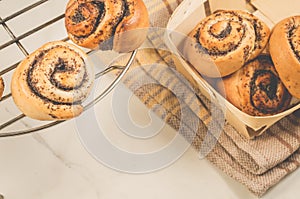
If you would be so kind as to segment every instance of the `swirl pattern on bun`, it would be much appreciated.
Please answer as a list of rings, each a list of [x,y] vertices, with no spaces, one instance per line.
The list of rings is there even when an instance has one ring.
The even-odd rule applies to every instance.
[[[32,53],[19,64],[14,72],[11,83],[12,96],[15,103],[22,112],[29,117],[40,120],[63,120],[72,118],[79,115],[83,110],[81,103],[85,100],[89,93],[93,84],[94,76],[92,67],[87,64],[87,56],[82,50],[75,46],[65,42],[58,41],[56,42],[50,42],[44,45]]]
[[[231,75],[226,77],[222,81],[219,85],[219,89],[226,98],[226,99],[242,111],[250,115],[255,116],[262,116],[273,115],[281,112],[285,110],[290,106],[291,96],[282,82],[278,76],[273,63],[269,55],[263,54],[248,63],[242,68]],[[221,87],[224,86],[224,89]]]
[[[114,50],[118,52],[129,52],[139,47],[144,41],[146,37],[149,25],[149,19],[147,10],[142,0],[69,0],[65,13],[65,25],[70,39],[75,43],[80,46],[92,49],[100,48],[102,50]]]
[[[274,63],[276,69],[282,81],[293,96],[300,99],[300,16],[294,16],[285,19],[279,22],[273,29],[270,39],[269,46],[270,54]]]
[[[183,52],[185,58],[202,74],[209,77],[221,77],[226,76],[238,70],[247,62],[258,56],[263,50],[268,42],[268,39],[270,34],[270,30],[266,24],[253,15],[247,12],[239,10],[220,10],[202,20],[189,34],[189,36],[184,45]],[[208,59],[208,55],[211,60],[212,64],[208,64],[207,61],[203,61],[204,58]],[[207,57],[202,55],[207,53]]]

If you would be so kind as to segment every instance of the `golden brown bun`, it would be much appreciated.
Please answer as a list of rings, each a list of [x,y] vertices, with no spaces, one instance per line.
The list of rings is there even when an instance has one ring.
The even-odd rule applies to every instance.
[[[147,35],[149,24],[149,19],[147,9],[142,0],[69,0],[65,13],[65,25],[70,39],[75,43],[83,47],[94,49],[99,48],[102,50],[114,50],[118,52],[128,52],[138,48],[144,41]]]
[[[185,42],[183,49],[183,56],[195,67],[197,71],[206,76],[211,77],[222,77],[231,74],[239,69],[247,62],[258,56],[263,50],[268,42],[270,31],[266,24],[251,14],[240,10],[221,10],[202,20],[189,34]]]
[[[220,93],[230,102],[242,111],[250,115],[256,116],[260,116],[273,115],[277,113],[281,112],[287,109],[290,103],[291,96],[279,78],[271,59],[269,55],[260,55],[254,60],[248,63],[242,68],[231,75],[227,77],[223,78],[223,81],[219,83],[219,90],[225,93]]]
[[[297,98],[300,98],[300,37],[300,16],[293,16],[295,17],[290,17],[283,20],[276,25],[273,30],[270,38],[269,47],[270,53],[276,69],[282,81],[285,85],[291,94],[292,95]]]
[[[0,77],[0,99],[2,97],[4,90],[5,87],[4,82],[2,77]]]
[[[65,120],[79,115],[83,110],[81,103],[88,95],[92,85],[94,77],[92,68],[87,66],[87,56],[82,50],[75,46],[64,42],[56,41],[58,42],[50,42],[44,45],[32,53],[19,64],[14,72],[11,83],[12,96],[15,103],[22,112],[29,117],[40,120]]]

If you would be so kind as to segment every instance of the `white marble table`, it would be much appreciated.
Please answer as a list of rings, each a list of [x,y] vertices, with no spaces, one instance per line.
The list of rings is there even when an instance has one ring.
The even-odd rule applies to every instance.
[[[204,159],[200,160],[197,154],[191,147],[177,160],[169,166],[150,173],[140,174],[132,174],[124,172],[120,172],[105,166],[90,155],[82,144],[78,135],[75,121],[73,120],[34,134],[11,138],[2,138],[0,141],[0,192],[4,195],[6,199],[36,198],[40,199],[67,198],[79,199],[86,198],[92,199],[139,198],[159,199],[166,198],[209,198],[213,199],[226,198],[256,198],[250,193],[241,185],[225,175]],[[297,198],[298,188],[300,184],[300,172],[298,171],[289,176],[267,194],[264,198],[290,198]],[[115,135],[111,136],[112,141],[119,141],[121,146],[133,150],[131,146],[132,142],[122,143],[123,137],[123,132],[117,130],[114,123],[109,121],[111,116],[107,113],[105,121],[106,128],[110,128]],[[132,117],[143,115],[147,115],[146,108],[142,105],[134,102],[135,108],[132,112]],[[111,94],[101,102],[94,108],[107,112],[111,102]],[[160,133],[169,134],[174,134],[173,130],[165,126]],[[162,139],[169,136],[161,136]],[[149,144],[149,148],[154,147]],[[146,120],[142,122],[150,122]]]

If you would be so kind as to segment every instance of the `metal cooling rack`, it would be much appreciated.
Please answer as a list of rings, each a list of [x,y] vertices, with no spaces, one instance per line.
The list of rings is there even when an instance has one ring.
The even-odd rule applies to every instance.
[[[2,26],[8,34],[10,36],[10,40],[0,45],[0,51],[14,44],[18,47],[18,48],[25,56],[29,55],[28,50],[22,44],[20,40],[24,39],[45,28],[64,18],[64,13],[61,14],[48,21],[46,21],[42,24],[18,36],[16,36],[8,24],[9,21],[33,9],[37,8],[50,0],[40,0],[4,18],[0,18],[0,26]],[[112,82],[97,97],[90,102],[84,106],[84,111],[92,107],[107,95],[117,85],[128,70],[130,66],[134,60],[137,50],[134,50],[131,55],[125,66],[116,66],[114,65],[108,66],[103,70],[95,74],[95,80],[113,71],[118,71],[118,74]],[[50,121],[46,123],[44,121],[37,125],[33,127],[24,127],[24,129],[6,131],[7,128],[20,121],[26,118],[25,114],[19,113],[10,119],[5,121],[0,121],[0,137],[7,137],[27,134],[45,129],[61,123],[66,121]],[[18,66],[19,62],[12,65],[6,67],[0,71],[0,77],[14,70]],[[0,106],[5,101],[11,99],[11,92],[3,96],[0,100]],[[64,41],[69,41],[68,37],[61,40]],[[86,54],[90,54],[94,51],[90,51]],[[4,86],[9,87],[9,84]]]

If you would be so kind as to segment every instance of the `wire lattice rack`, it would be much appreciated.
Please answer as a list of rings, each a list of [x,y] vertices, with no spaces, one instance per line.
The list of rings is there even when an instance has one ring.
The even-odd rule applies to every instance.
[[[34,121],[35,125],[28,125],[22,121],[30,119],[19,111],[14,111],[13,115],[4,104],[9,100],[11,105],[13,103],[12,96],[9,90],[11,74],[18,65],[22,59],[12,64],[3,66],[1,62],[0,71],[0,76],[2,76],[5,82],[5,91],[0,101],[0,105],[9,117],[0,118],[0,137],[7,137],[27,134],[51,127],[65,121],[52,121],[46,122],[38,121]],[[60,13],[53,18],[49,19],[27,31],[20,34],[16,34],[9,24],[13,20],[21,17],[31,11],[37,9],[54,0],[44,0],[34,1],[22,8],[3,18],[0,12],[0,28],[2,27],[9,38],[7,41],[0,43],[0,61],[1,59],[1,51],[3,51],[11,46],[17,46],[16,50],[21,52],[23,54],[24,58],[30,54],[30,50],[21,41],[30,37],[34,37],[36,33],[44,30],[64,19],[64,12]],[[96,72],[95,79],[97,79],[104,75],[117,70],[118,74],[110,84],[95,98],[84,106],[84,110],[86,110],[94,105],[104,97],[117,85],[128,70],[134,59],[137,52],[137,50],[131,52],[131,55],[125,66],[109,65],[99,71]],[[68,37],[66,36],[57,40],[68,42],[69,41]],[[88,55],[92,55],[94,51],[85,49]],[[16,125],[16,124],[21,122],[23,125]],[[14,54],[9,55],[14,57]],[[17,110],[15,106],[13,109]]]

